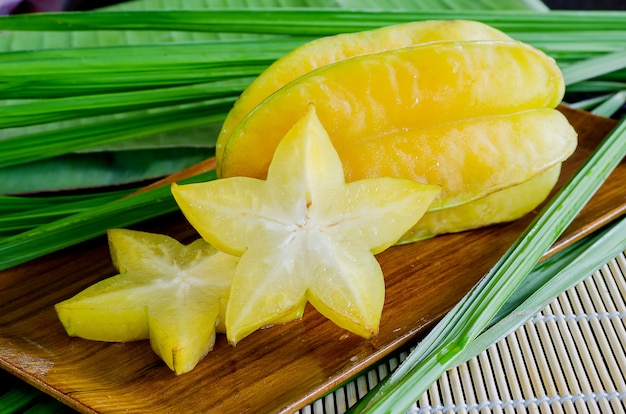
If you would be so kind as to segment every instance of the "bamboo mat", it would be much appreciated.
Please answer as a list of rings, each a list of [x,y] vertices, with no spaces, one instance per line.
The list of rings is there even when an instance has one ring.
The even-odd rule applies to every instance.
[[[417,402],[409,412],[417,414],[452,413],[626,413],[626,257],[624,251],[577,285],[555,298],[543,311],[513,333],[474,358],[444,374]],[[362,375],[339,389],[299,411],[299,414],[328,414],[343,413],[401,362],[408,353],[402,352]]]

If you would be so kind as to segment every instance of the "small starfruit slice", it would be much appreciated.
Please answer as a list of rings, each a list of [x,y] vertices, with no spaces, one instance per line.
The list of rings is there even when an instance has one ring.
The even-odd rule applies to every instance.
[[[172,193],[188,220],[209,243],[224,251],[241,257],[234,276],[226,312],[226,334],[230,343],[234,344],[257,329],[286,320],[308,301],[320,312],[341,327],[364,337],[377,335],[384,299],[384,281],[382,271],[374,255],[392,245],[419,220],[440,191],[439,186],[419,183],[408,179],[378,177],[346,183],[341,162],[312,105],[307,112],[287,133],[278,146],[265,180],[247,177],[233,177],[202,183],[172,186]]]
[[[87,339],[114,342],[125,342],[149,338],[153,349],[177,375],[190,371],[214,347],[216,328],[223,325],[226,301],[238,259],[237,257],[220,252],[200,238],[188,245],[183,245],[169,236],[124,229],[110,229],[108,235],[113,263],[120,273],[90,286],[73,297],[56,304],[55,309],[60,320],[69,335]]]

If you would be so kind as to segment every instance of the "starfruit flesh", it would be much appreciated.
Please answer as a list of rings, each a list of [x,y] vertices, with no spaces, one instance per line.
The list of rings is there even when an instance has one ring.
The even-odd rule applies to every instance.
[[[172,370],[179,374],[190,371],[212,349],[217,331],[224,329],[225,306],[238,258],[218,251],[201,239],[185,246],[168,236],[123,229],[110,229],[108,233],[112,259],[120,274],[105,279],[91,286],[72,297],[55,305],[58,317],[69,335],[92,340],[115,342],[126,342],[149,338],[152,348]]]
[[[297,121],[281,141],[274,155],[266,180],[243,177],[231,177],[205,183],[172,186],[172,192],[179,206],[189,221],[207,241],[228,253],[242,255],[233,280],[226,315],[226,329],[228,340],[234,344],[257,329],[286,320],[297,313],[308,300],[316,309],[340,326],[364,337],[371,337],[377,333],[384,300],[384,282],[382,272],[374,255],[392,245],[419,220],[441,189],[437,186],[418,183],[412,180],[384,177],[360,180],[346,183],[341,162],[313,108],[309,106],[303,118]]]
[[[477,21],[465,20],[426,20],[388,26],[372,30],[342,34],[316,39],[301,46],[276,61],[255,79],[243,92],[229,113],[222,126],[216,145],[217,158],[221,159],[224,144],[237,126],[245,116],[266,98],[276,91],[297,78],[319,67],[359,55],[384,51],[435,41],[468,40],[512,40],[508,35],[490,26]]]

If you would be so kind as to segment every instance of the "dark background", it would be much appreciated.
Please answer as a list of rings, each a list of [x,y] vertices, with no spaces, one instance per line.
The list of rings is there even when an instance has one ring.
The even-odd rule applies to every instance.
[[[568,9],[573,10],[587,9],[588,10],[626,10],[626,0],[584,0],[580,1],[574,0],[545,0],[542,2],[552,9],[560,9],[564,10]]]

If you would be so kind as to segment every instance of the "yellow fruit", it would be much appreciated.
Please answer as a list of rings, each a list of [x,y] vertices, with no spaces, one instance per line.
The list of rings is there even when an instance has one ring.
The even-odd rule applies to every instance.
[[[246,159],[254,164],[248,168],[260,176],[264,176],[275,147],[290,125],[304,113],[309,102],[315,103],[320,119],[324,122],[337,148],[354,139],[366,139],[373,136],[479,116],[510,113],[515,110],[556,106],[562,97],[563,85],[560,73],[554,62],[535,50],[518,43],[466,42],[430,44],[356,57],[317,69],[299,78],[266,100],[244,119],[226,144],[221,170],[223,176],[230,176],[228,170],[237,168],[243,171],[244,166],[236,163]],[[264,152],[256,157],[243,156],[250,155],[260,149]]]
[[[269,97],[248,114],[223,143],[223,151],[218,162],[220,176],[264,177],[268,161],[284,128],[297,118],[309,102],[314,102],[343,163],[347,182],[367,177],[388,176],[409,178],[422,182],[442,185],[443,191],[430,207],[423,229],[402,238],[403,242],[426,237],[420,233],[432,235],[469,229],[521,216],[535,208],[542,200],[527,194],[548,194],[547,181],[537,179],[518,190],[519,185],[566,160],[576,147],[576,134],[564,116],[554,109],[562,98],[564,87],[562,75],[553,60],[530,46],[515,41],[461,41],[457,42],[438,42],[359,56],[326,65],[301,76]],[[509,197],[528,200],[513,213],[493,215],[490,222],[480,213],[486,208],[502,212]],[[508,189],[505,195],[477,201],[493,193]],[[456,209],[445,213],[430,216],[435,210]],[[456,218],[454,227],[447,222],[450,217]]]
[[[275,62],[255,79],[246,89],[232,108],[224,122],[216,144],[216,152],[220,160],[223,149],[223,145],[243,118],[267,97],[291,81],[317,68],[354,56],[394,49],[434,41],[469,40],[512,40],[509,36],[492,27],[476,21],[458,20],[429,20],[389,26],[372,30],[320,38],[304,44]]]
[[[393,244],[416,223],[440,191],[439,187],[396,178],[376,178],[356,181],[346,184],[341,162],[312,106],[308,106],[304,116],[294,124],[278,146],[265,181],[247,177],[236,177],[189,185],[172,185],[172,192],[179,206],[189,221],[208,242],[226,252],[241,256],[232,284],[226,314],[226,332],[229,341],[234,344],[257,329],[287,320],[297,314],[307,300],[320,312],[340,326],[364,337],[371,337],[377,333],[384,300],[384,281],[381,269],[374,255]]]
[[[167,236],[123,229],[108,230],[112,260],[120,274],[101,281],[87,288],[73,297],[55,305],[57,315],[69,335],[93,340],[123,342],[149,338],[152,348],[176,374],[188,373],[212,348],[215,340],[216,326],[224,320],[225,306],[238,258],[218,251],[201,239],[186,246]]]

